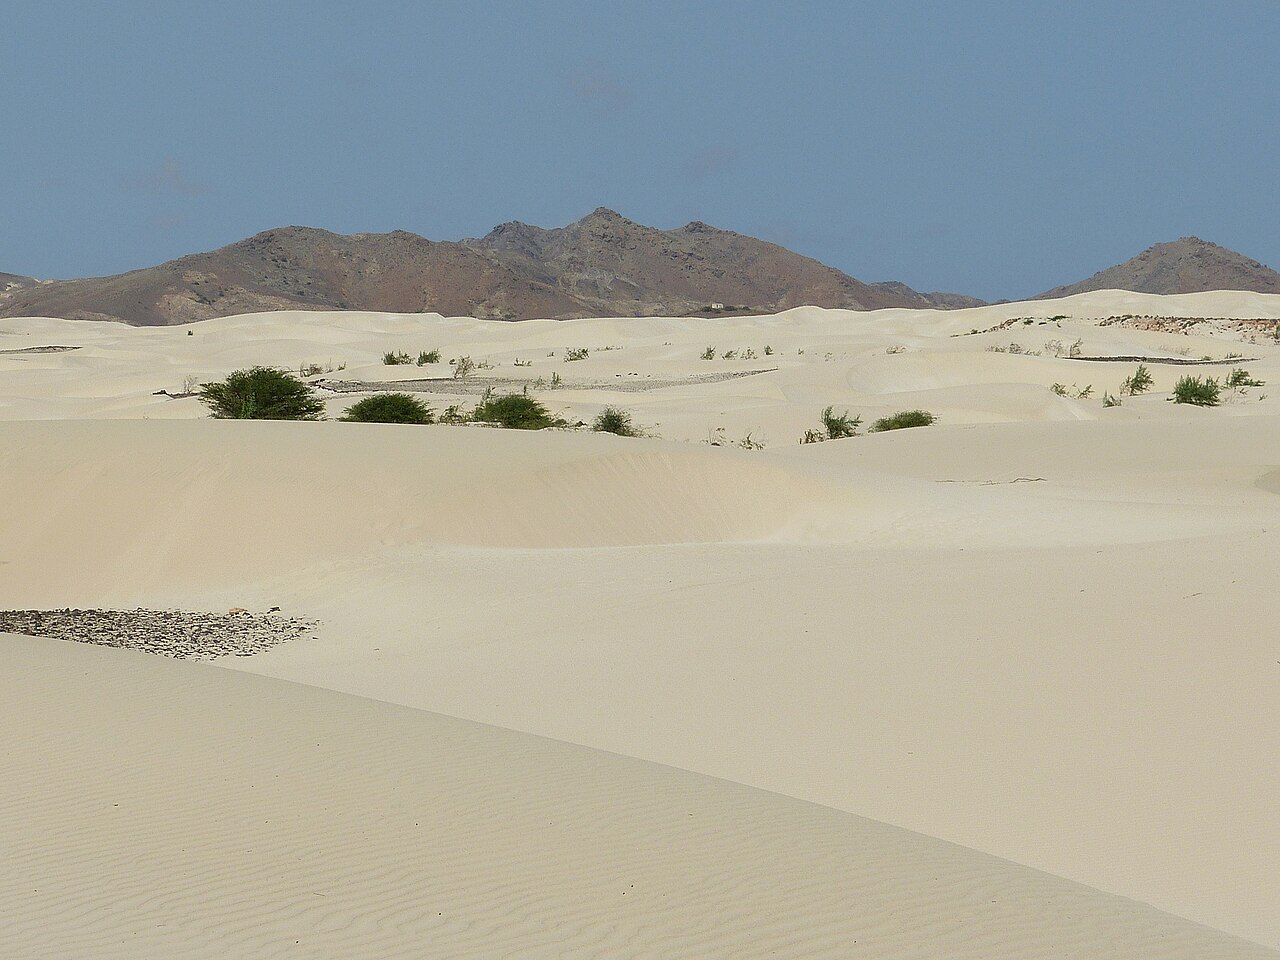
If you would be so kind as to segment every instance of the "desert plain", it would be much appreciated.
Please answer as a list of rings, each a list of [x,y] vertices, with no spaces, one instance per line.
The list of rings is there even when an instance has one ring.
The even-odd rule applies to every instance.
[[[257,652],[199,662],[42,637],[0,637],[4,756],[0,764],[0,957],[416,957],[1280,957],[1280,381],[1280,295],[1224,292],[1163,296],[1101,291],[954,311],[794,309],[774,316],[499,322],[421,314],[279,311],[156,328],[42,318],[0,319],[0,608],[279,612],[317,624],[302,636]],[[626,407],[646,435],[337,422],[350,403],[396,380],[441,411],[473,405],[485,389],[529,392],[570,423],[589,424],[605,405]],[[259,363],[304,371],[327,403],[326,422],[212,421],[194,386]],[[1240,368],[1262,384],[1225,390],[1214,408],[1169,402],[1178,377],[1228,375]],[[859,436],[802,444],[827,406],[863,418]],[[867,433],[875,419],[917,408],[937,415],[930,427]],[[436,351],[440,363],[386,365],[384,353]],[[1154,380],[1140,396],[1120,392],[1141,362]],[[451,376],[462,356],[476,364],[470,378]]]

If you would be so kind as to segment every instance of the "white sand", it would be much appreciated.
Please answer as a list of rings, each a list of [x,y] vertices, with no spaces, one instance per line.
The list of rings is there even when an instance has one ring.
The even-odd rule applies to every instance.
[[[709,778],[566,744],[341,694],[133,653],[7,636],[0,707],[7,728],[23,727],[25,748],[10,753],[0,788],[5,871],[0,872],[1,951],[5,957],[183,958],[660,957],[675,958],[822,957],[1265,958],[1275,953],[1111,895],[873,821]]]
[[[738,802],[771,824],[770,842],[796,849],[795,872],[755,887],[775,853],[725,853],[733,867],[714,875],[761,898],[698,955],[742,956],[765,942],[797,956],[856,955],[848,941],[874,908],[834,925],[826,895],[859,883],[858,903],[894,869],[941,927],[914,918],[865,955],[967,955],[940,931],[956,915],[906,852],[849,874],[831,837],[904,836],[848,815],[863,815],[1014,861],[1270,946],[1279,947],[1280,650],[1268,625],[1280,621],[1280,417],[1268,384],[1204,411],[1164,401],[1181,368],[1154,366],[1156,391],[1107,410],[1099,402],[1134,366],[987,352],[987,346],[1082,340],[1085,354],[1245,355],[1255,377],[1280,380],[1277,346],[1096,325],[1116,313],[1280,319],[1280,297],[1219,293],[1164,298],[1112,292],[957,312],[795,310],[777,317],[710,320],[603,320],[509,325],[425,316],[281,314],[208,321],[187,332],[48,320],[0,321],[0,350],[51,344],[83,345],[77,352],[0,356],[0,503],[19,505],[0,519],[0,606],[276,606],[325,621],[318,637],[225,665],[612,751],[823,803],[842,814],[613,757],[486,730],[449,763],[538,794],[511,822],[540,822],[540,802],[588,817],[615,790],[677,806],[693,790],[726,831],[739,830]],[[421,376],[423,368],[382,366],[382,351],[437,349],[494,363],[488,376],[633,381],[778,366],[775,373],[645,392],[563,389],[538,394],[571,419],[620,402],[663,439],[630,440],[579,433],[522,434],[476,428],[210,422],[197,402],[151,395],[252,363],[346,363],[334,376],[366,380]],[[275,809],[303,818],[317,768],[252,711],[306,710],[344,728],[332,749],[360,757],[387,716],[425,740],[468,728],[438,717],[218,670],[15,640],[2,656],[51,663],[44,682],[57,686],[119,667],[118,693],[74,700],[82,729],[117,710],[130,684],[148,684],[151,719],[122,715],[113,729],[171,729],[169,689],[239,704],[237,720],[211,708],[215,721],[253,730],[255,758],[288,782]],[[650,901],[624,924],[600,895],[576,914],[573,882],[538,884],[540,854],[510,839],[515,826],[486,846],[509,873],[477,877],[454,862],[432,884],[497,884],[513,904],[536,904],[609,956],[680,955],[670,916]],[[1098,894],[1046,920],[1039,875],[978,858],[1022,893],[975,956],[1100,955],[1112,922],[1148,924],[1139,905]],[[827,403],[870,417],[921,405],[943,417],[932,428],[800,447]],[[269,876],[255,878],[241,930],[246,956],[292,955],[271,938],[302,915]],[[391,879],[352,883],[346,918],[414,886],[412,869],[384,865],[374,843],[325,869]],[[122,856],[119,837],[90,835],[83,845],[52,844],[46,868],[83,884]],[[334,789],[390,847],[417,841],[379,808],[380,779],[352,775]],[[55,957],[54,926],[108,949],[110,916],[70,921],[79,892],[32,905]],[[440,955],[488,955],[521,942],[532,957],[552,944],[496,920],[493,942],[447,941]],[[511,756],[544,749],[592,768],[588,800],[581,776],[538,778]],[[176,735],[150,747],[158,769],[216,763]],[[74,768],[97,750],[89,739],[20,758]],[[666,849],[645,862],[705,892],[707,877]],[[649,814],[625,808],[612,843],[644,846]],[[698,444],[715,428],[768,441],[762,452]],[[160,942],[132,955],[206,955],[216,940]],[[150,761],[139,757],[110,780],[148,797]],[[226,843],[212,845],[192,870],[238,873]],[[197,842],[211,831],[198,817],[167,828],[172,843]],[[341,933],[298,956],[361,955]],[[679,922],[699,924],[721,907],[690,894]],[[754,360],[697,360],[707,343],[762,354]],[[1007,318],[1071,317],[961,338]],[[1095,385],[1091,399],[1055,397],[1052,382]],[[1250,948],[1223,940],[1187,947],[1187,956]],[[290,839],[264,830],[261,842],[279,864]],[[1124,955],[1176,956],[1181,945],[1168,940]],[[230,903],[212,895],[201,915],[213,924]],[[591,347],[587,361],[563,363],[565,347]],[[785,914],[791,938],[760,932]],[[33,729],[56,720],[26,702]]]

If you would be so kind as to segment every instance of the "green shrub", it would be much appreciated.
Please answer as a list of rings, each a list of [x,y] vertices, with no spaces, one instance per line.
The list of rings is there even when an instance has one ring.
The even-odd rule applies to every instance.
[[[715,346],[707,346],[700,356],[700,360],[714,360],[717,352]]]
[[[431,424],[434,420],[432,412],[422,400],[404,393],[381,393],[361,399],[350,407],[339,419],[348,422],[421,424]]]
[[[492,423],[505,428],[514,429],[536,430],[565,425],[565,421],[552,417],[546,407],[534,398],[519,394],[485,397],[472,413],[473,421]]]
[[[928,411],[918,409],[899,412],[889,417],[876,420],[870,428],[870,432],[883,432],[900,429],[927,426],[932,424],[936,421],[936,417]]]
[[[439,350],[432,350],[430,351],[423,351],[419,353],[417,360],[417,365],[421,366],[423,365],[439,363],[441,359],[441,355]]]
[[[1242,368],[1234,368],[1226,378],[1224,384],[1228,389],[1242,389],[1246,387],[1262,386],[1266,383],[1251,376],[1248,371]]]
[[[290,372],[262,366],[232,372],[225,381],[201,384],[199,399],[208,406],[214,419],[299,420],[322,420],[325,408],[323,401],[310,391],[309,387]]]
[[[568,349],[565,355],[565,362],[578,361],[586,359],[589,354],[588,348],[576,348],[572,349]]]
[[[411,363],[412,359],[407,352],[386,352],[383,356],[382,361],[384,365],[406,365]]]
[[[1120,390],[1122,395],[1127,393],[1132,396],[1140,395],[1150,389],[1153,384],[1153,378],[1148,368],[1140,363],[1134,373],[1123,381]]]
[[[605,432],[624,437],[635,437],[641,435],[633,423],[631,413],[619,407],[610,406],[604,408],[593,421],[591,429],[597,432]]]
[[[822,411],[820,418],[827,438],[833,440],[856,436],[858,428],[862,422],[860,417],[851,417],[847,410],[842,414],[836,414],[833,406],[829,406]]]
[[[1203,406],[1216,406],[1220,401],[1220,388],[1218,383],[1214,378],[1204,377],[1184,376],[1178,380],[1174,388],[1172,400],[1176,403]]]

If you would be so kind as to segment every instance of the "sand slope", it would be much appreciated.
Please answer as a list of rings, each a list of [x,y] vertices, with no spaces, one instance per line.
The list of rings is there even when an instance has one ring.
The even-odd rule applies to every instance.
[[[530,435],[456,428],[368,428],[347,424],[110,423],[5,424],[1,495],[26,507],[0,526],[0,605],[272,607],[324,620],[318,640],[295,643],[229,665],[612,750],[775,790],[941,836],[1270,943],[1280,942],[1273,911],[1280,840],[1271,800],[1278,793],[1276,655],[1266,623],[1275,622],[1280,418],[1204,418],[1194,421],[948,426],[763,454],[583,435]]]
[[[1266,958],[1275,953],[1113,896],[886,825],[747,788],[584,748],[310,688],[137,654],[4,636],[0,702],[6,728],[24,732],[7,750],[0,835],[6,868],[0,875],[0,956],[16,958],[158,958],[681,957]]]
[[[0,355],[0,606],[272,607],[324,621],[318,635],[226,666],[563,740],[751,785],[949,840],[1279,948],[1280,776],[1280,657],[1269,625],[1280,621],[1280,407],[1271,385],[1232,395],[1216,410],[1191,409],[1165,401],[1184,365],[1156,365],[1152,394],[1101,406],[1133,366],[1056,358],[1047,343],[1080,339],[1089,353],[1238,361],[1272,384],[1280,378],[1280,346],[1212,323],[1193,336],[1099,324],[1115,314],[1280,319],[1280,298],[1247,293],[1158,297],[1102,291],[1054,302],[949,312],[796,310],[763,318],[503,324],[419,316],[303,314],[223,318],[182,333],[38,319],[0,321],[0,350],[78,344],[78,351]],[[209,422],[196,400],[153,397],[153,390],[253,363],[347,362],[343,375],[371,381],[423,373],[378,363],[385,349],[471,354],[511,380],[572,376],[575,388],[533,388],[564,416],[588,419],[606,403],[623,403],[662,438],[631,440],[580,433],[521,434],[476,428]],[[919,404],[942,415],[938,427],[803,446],[797,441],[828,403],[870,418]],[[285,686],[248,680],[245,710],[268,710]],[[680,380],[759,364],[766,344],[774,371],[718,382]],[[749,434],[769,439],[763,452],[696,442]],[[88,838],[82,859],[115,865],[122,849]],[[697,359],[707,344],[756,350],[756,359]],[[292,908],[244,921],[243,935],[287,921]],[[1095,384],[1092,398],[1058,397],[1050,383]],[[85,699],[82,728],[116,708]],[[587,361],[563,362],[569,346],[591,347]],[[619,926],[573,928],[604,941]],[[352,721],[352,736],[372,736],[369,717]],[[316,711],[347,717],[335,696]],[[1040,353],[995,352],[1015,341]],[[135,719],[107,729],[150,732]],[[213,707],[204,723],[233,722]],[[334,414],[354,397],[329,399]]]

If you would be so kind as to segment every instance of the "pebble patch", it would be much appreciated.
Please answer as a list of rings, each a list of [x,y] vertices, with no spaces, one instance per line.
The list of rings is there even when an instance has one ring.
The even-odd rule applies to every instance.
[[[259,614],[238,610],[222,614],[199,612],[138,609],[133,610],[67,609],[58,610],[0,610],[0,633],[4,632],[133,649],[180,659],[209,660],[228,655],[251,656],[276,645],[310,634],[318,625],[317,621],[274,614]]]

